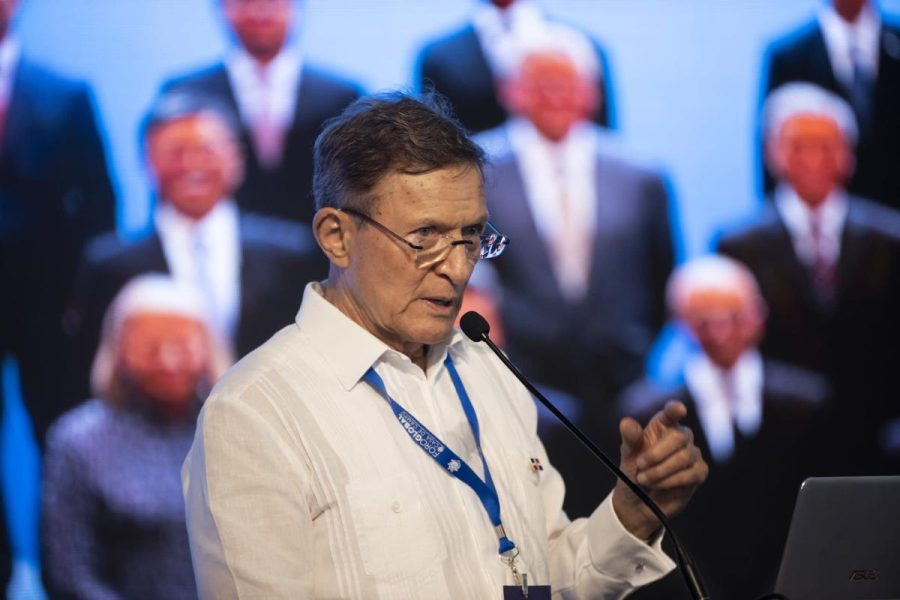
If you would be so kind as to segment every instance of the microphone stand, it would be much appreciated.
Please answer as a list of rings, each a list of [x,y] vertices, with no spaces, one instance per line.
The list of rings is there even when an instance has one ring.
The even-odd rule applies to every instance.
[[[666,516],[645,491],[634,482],[589,438],[530,383],[518,369],[493,342],[486,331],[481,331],[480,337],[510,370],[541,403],[598,459],[620,479],[654,514],[671,537],[675,551],[676,559],[687,586],[694,600],[711,600],[705,589],[695,564],[683,549]]]

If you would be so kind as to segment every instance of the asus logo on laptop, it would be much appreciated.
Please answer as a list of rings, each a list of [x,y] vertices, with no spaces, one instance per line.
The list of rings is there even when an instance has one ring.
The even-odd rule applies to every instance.
[[[849,581],[852,581],[856,582],[861,581],[874,581],[878,579],[878,570],[855,569],[850,571],[849,577]]]

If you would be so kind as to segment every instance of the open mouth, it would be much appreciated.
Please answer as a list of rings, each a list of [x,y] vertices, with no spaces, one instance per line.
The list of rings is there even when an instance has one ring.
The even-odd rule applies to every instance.
[[[438,308],[445,309],[449,309],[455,307],[455,300],[452,298],[432,297],[428,297],[423,299],[431,305]]]

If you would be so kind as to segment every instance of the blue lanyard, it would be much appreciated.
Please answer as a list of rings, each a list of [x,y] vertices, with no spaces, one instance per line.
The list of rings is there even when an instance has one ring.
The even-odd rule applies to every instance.
[[[503,556],[515,550],[516,546],[506,535],[502,524],[499,498],[481,447],[479,423],[474,408],[451,359],[448,353],[444,364],[448,371],[474,435],[478,451],[482,461],[485,479],[481,480],[471,467],[390,396],[381,377],[370,367],[362,378],[387,400],[398,421],[409,436],[420,448],[450,474],[470,487],[479,498],[493,526],[499,541],[499,554]]]

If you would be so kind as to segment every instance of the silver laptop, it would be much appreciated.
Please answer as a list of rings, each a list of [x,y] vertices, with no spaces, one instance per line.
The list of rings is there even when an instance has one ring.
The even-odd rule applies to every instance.
[[[879,477],[808,478],[800,488],[775,589],[789,600],[900,600],[900,477]]]

